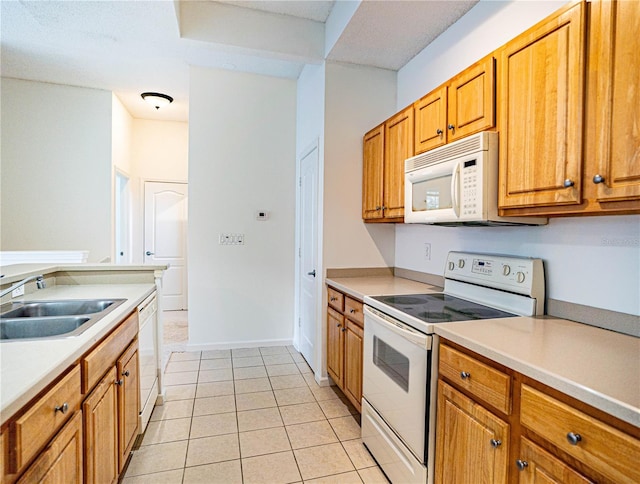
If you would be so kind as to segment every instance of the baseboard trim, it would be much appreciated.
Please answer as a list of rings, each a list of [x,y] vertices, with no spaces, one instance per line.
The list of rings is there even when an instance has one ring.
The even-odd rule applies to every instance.
[[[185,351],[189,352],[194,351],[204,351],[226,349],[255,348],[260,347],[287,346],[293,346],[293,339],[279,339],[277,340],[261,340],[241,341],[217,343],[195,344],[187,343]]]

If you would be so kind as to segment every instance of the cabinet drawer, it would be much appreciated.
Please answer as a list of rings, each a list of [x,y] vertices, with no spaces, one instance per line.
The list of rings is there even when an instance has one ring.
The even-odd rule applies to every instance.
[[[19,471],[51,438],[75,412],[79,408],[81,400],[80,383],[80,369],[77,364],[66,376],[34,404],[30,407],[28,411],[17,419],[10,427],[14,443],[11,462],[11,468],[13,472]]]
[[[344,307],[344,295],[341,293],[331,288],[328,288],[328,304],[337,310],[343,313]]]
[[[529,386],[523,384],[521,394],[521,423],[573,457],[607,477],[617,482],[640,482],[640,467],[636,464],[640,453],[640,441]]]
[[[362,327],[364,324],[363,303],[349,297],[345,297],[345,315],[353,321],[359,323]]]
[[[487,403],[506,414],[511,414],[511,380],[510,376],[448,346],[440,345],[440,354],[439,372],[442,375]]]
[[[138,317],[135,311],[104,340],[86,356],[81,360],[82,370],[82,391],[84,394],[88,393],[110,367],[114,365],[115,361],[129,344],[136,337],[138,330]]]

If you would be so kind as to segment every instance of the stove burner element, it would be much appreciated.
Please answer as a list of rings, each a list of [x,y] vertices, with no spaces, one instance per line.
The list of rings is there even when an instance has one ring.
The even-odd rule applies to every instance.
[[[431,312],[427,311],[416,314],[421,319],[426,320],[434,322],[439,321],[452,321],[452,315],[448,313],[440,312]]]
[[[377,298],[385,303],[392,305],[400,305],[404,306],[424,304],[425,302],[423,297],[415,297],[408,295],[404,295],[400,296],[381,296]]]

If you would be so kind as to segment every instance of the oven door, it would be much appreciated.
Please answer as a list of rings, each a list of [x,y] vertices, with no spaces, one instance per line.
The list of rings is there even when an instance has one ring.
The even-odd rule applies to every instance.
[[[365,305],[363,392],[363,396],[398,436],[421,463],[425,462],[425,440],[428,394],[428,379],[432,338]]]

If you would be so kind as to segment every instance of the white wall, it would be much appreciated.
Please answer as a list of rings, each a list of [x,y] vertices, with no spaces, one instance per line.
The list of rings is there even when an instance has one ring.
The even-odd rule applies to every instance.
[[[394,266],[394,226],[386,224],[365,224],[362,220],[362,135],[395,112],[395,96],[396,76],[394,71],[328,62],[326,66],[324,178],[324,208],[323,263],[325,268],[375,267]]]
[[[640,235],[640,217],[636,216],[561,218],[551,220],[548,226],[539,227],[471,228],[467,227],[451,228],[414,225],[398,225],[396,229],[395,264],[399,267],[442,275],[446,255],[449,250],[465,250],[542,257],[545,261],[547,280],[547,297],[555,299],[633,314],[640,315],[640,277],[640,252],[637,245]],[[407,105],[443,82],[557,9],[563,2],[481,2],[398,72],[398,108]],[[431,243],[431,261],[424,260],[424,243]]]
[[[89,261],[98,261],[111,256],[111,245],[112,95],[107,91],[4,78],[1,81],[1,229],[1,250],[89,250]]]
[[[190,311],[189,340],[192,347],[202,347],[290,342],[293,336],[295,192],[295,145],[296,89],[295,81],[251,74],[193,67],[191,71],[190,92],[189,155],[189,297]],[[223,246],[218,244],[219,233],[241,233],[245,235],[245,246]],[[256,210],[269,210],[271,219],[262,223],[255,219]]]

